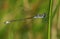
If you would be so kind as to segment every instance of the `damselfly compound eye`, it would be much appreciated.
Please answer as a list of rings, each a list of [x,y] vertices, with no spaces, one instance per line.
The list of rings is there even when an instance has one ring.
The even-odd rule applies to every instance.
[[[5,24],[9,24],[10,22],[11,21],[6,21]]]

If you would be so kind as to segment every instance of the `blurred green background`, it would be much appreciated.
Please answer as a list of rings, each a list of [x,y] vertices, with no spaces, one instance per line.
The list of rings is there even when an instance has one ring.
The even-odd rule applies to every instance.
[[[50,13],[49,11],[50,11],[50,8],[52,8],[51,11],[53,13],[50,19],[53,20],[54,16],[55,16],[56,11],[58,11],[58,8],[52,6],[56,6],[54,5],[55,3],[53,2],[54,4],[53,5],[50,5],[51,4],[50,2],[51,2],[50,0],[0,0],[0,39],[48,39],[48,27],[49,27],[49,13]],[[46,14],[46,17],[45,18],[37,18],[35,19],[36,18],[26,19],[26,20],[22,20],[22,21],[15,21],[8,24],[6,24],[3,22],[10,21],[10,20],[15,20],[15,19],[23,19],[23,18],[29,18],[34,16],[38,14],[44,14],[45,13]],[[59,2],[57,2],[57,4],[56,4],[57,7],[59,7]],[[51,25],[55,27],[53,23]],[[53,22],[51,21],[51,22]],[[54,1],[54,0],[53,0]],[[58,0],[59,1],[59,0]],[[56,23],[56,22],[55,22]]]

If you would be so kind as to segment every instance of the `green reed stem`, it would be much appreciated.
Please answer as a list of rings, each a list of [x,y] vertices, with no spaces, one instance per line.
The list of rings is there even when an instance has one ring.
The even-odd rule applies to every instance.
[[[51,37],[50,33],[51,27],[51,20],[52,12],[52,8],[53,0],[50,0],[50,4],[49,11],[49,21],[48,32],[48,39],[52,38]]]

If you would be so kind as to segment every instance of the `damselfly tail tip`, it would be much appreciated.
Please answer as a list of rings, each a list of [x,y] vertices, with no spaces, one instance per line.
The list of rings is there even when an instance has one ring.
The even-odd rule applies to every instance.
[[[8,24],[10,23],[10,21],[6,21],[3,23]]]

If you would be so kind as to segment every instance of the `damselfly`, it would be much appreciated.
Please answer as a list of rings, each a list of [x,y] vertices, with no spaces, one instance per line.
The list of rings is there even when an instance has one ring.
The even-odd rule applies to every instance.
[[[6,24],[8,24],[15,21],[22,21],[23,20],[35,18],[35,19],[39,18],[43,18],[47,15],[45,13],[43,14],[38,14],[34,16],[29,18],[19,19],[7,21],[3,22]]]

